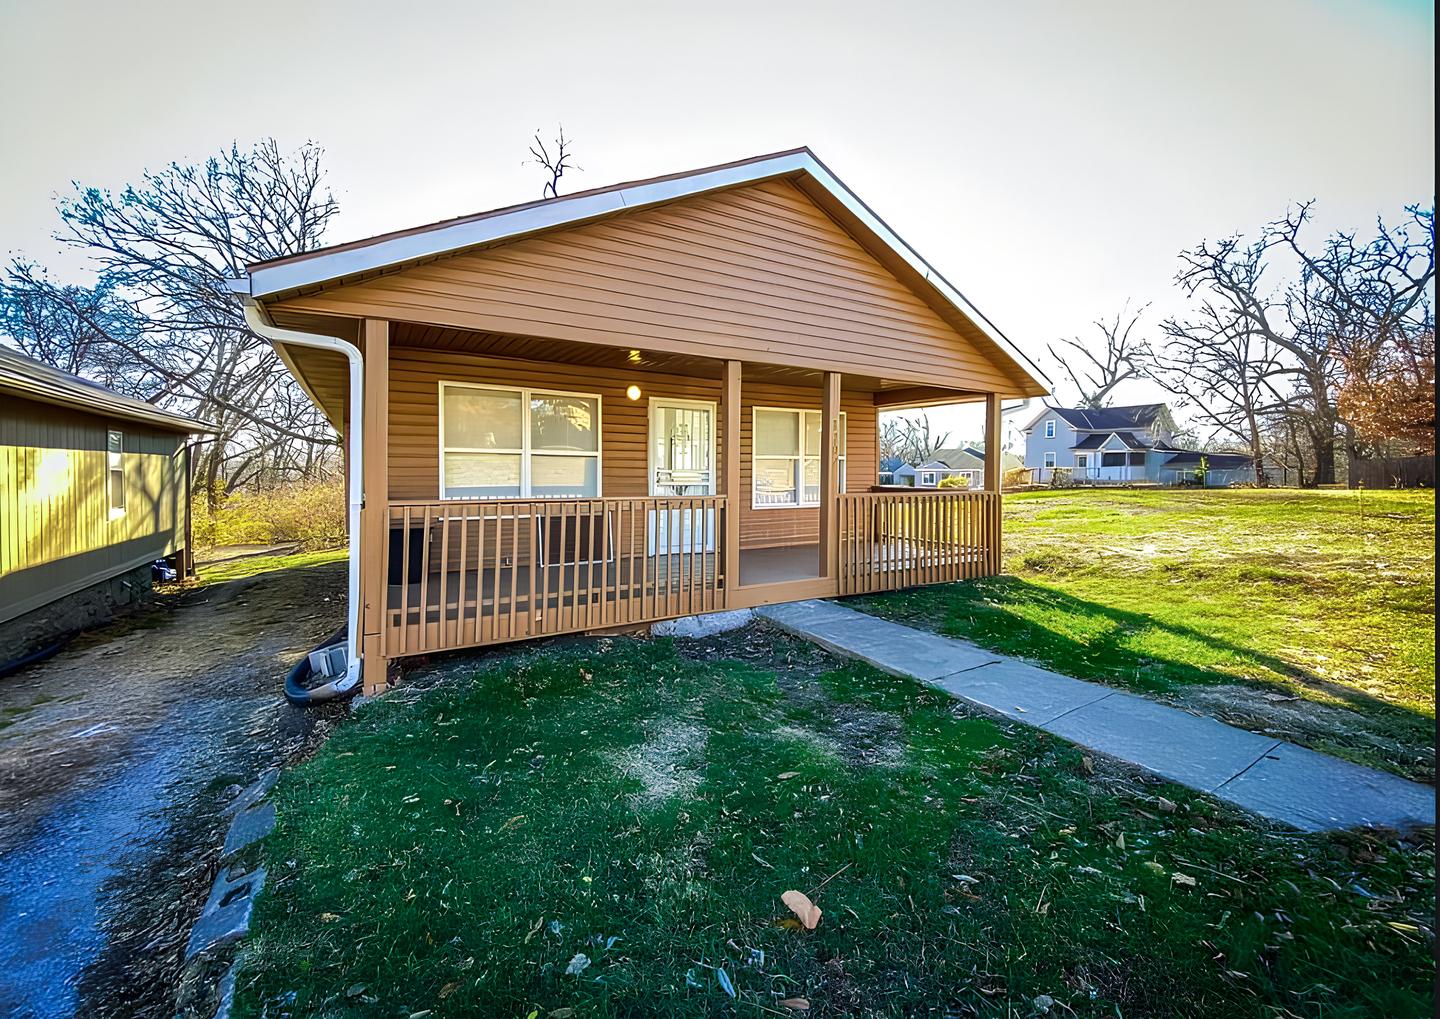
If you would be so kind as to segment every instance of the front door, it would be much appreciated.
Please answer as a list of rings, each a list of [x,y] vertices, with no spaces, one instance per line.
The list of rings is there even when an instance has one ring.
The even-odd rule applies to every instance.
[[[716,404],[710,402],[652,399],[650,406],[649,451],[650,495],[660,497],[712,496],[716,488],[716,461],[715,438]],[[650,555],[662,550],[672,553],[695,551],[713,551],[715,538],[714,510],[706,508],[703,512],[688,512],[678,509],[650,513],[648,544]]]

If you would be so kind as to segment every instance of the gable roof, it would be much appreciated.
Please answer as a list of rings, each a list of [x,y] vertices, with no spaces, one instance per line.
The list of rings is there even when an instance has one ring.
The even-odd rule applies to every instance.
[[[1017,371],[1022,380],[1048,392],[1052,385],[1038,367],[993,323],[852,192],[809,149],[804,147],[724,164],[500,208],[247,266],[248,276],[230,282],[232,290],[255,299],[268,298],[412,264],[676,200],[781,177],[810,181],[844,214],[846,227],[886,250],[919,278],[922,286],[971,323]]]
[[[1046,404],[1022,431],[1029,432],[1042,420],[1052,413],[1056,414],[1073,429],[1080,431],[1144,430],[1168,415],[1168,406],[1163,403],[1095,409],[1079,408],[1064,408]]]
[[[1202,457],[1210,470],[1230,470],[1248,467],[1253,464],[1253,459],[1250,455],[1237,453],[1215,453],[1187,450],[1178,452],[1166,460],[1162,465],[1169,468],[1192,466],[1198,467]]]
[[[126,396],[92,381],[63,371],[0,345],[0,392],[8,392],[25,399],[79,410],[183,433],[214,432],[213,425],[167,411],[141,400]]]

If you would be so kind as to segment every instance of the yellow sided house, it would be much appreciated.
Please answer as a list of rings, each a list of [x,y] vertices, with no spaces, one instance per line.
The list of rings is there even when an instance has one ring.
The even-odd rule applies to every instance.
[[[515,206],[253,265],[235,282],[253,328],[270,339],[299,382],[347,440],[352,529],[349,680],[379,691],[391,658],[563,633],[594,631],[795,599],[858,593],[993,574],[1001,561],[999,457],[987,462],[983,491],[876,491],[880,411],[976,400],[986,406],[987,444],[998,445],[1000,399],[1045,395],[1049,384],[1008,339],[808,151],[797,150]]]
[[[0,664],[23,657],[64,634],[108,618],[115,608],[142,598],[150,587],[152,562],[173,557],[184,570],[189,549],[189,435],[209,428],[0,347]]]

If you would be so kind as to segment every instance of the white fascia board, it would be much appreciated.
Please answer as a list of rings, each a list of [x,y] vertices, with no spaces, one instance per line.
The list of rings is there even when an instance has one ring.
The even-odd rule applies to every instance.
[[[697,194],[777,176],[805,168],[805,157],[799,153],[676,179],[636,185],[632,187],[540,203],[508,213],[423,231],[251,272],[247,293],[257,298],[464,249]]]
[[[1050,388],[1052,382],[972,304],[807,150],[742,164],[595,194],[556,199],[506,213],[405,235],[254,271],[231,285],[236,291],[258,298],[423,259],[610,214],[798,172],[811,177],[1030,375]]]
[[[806,162],[805,170],[916,271],[922,275],[947,301],[958,309],[1024,370],[1048,388],[1054,389],[1051,380],[942,275],[927,262],[821,163],[807,152],[799,155]]]

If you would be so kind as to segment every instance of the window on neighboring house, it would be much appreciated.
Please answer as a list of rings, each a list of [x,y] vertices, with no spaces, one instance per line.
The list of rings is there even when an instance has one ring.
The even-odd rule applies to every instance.
[[[936,484],[936,474],[933,472],[922,472],[921,477],[921,484],[927,486]]]
[[[1043,466],[1047,468],[1054,468],[1056,465],[1056,454],[1052,451],[1048,451],[1044,453],[1044,462]]]
[[[596,497],[600,496],[600,397],[596,395],[440,382],[441,498],[543,498]]]
[[[821,415],[819,411],[755,407],[752,413],[752,507],[759,508],[818,506],[820,501]],[[838,438],[839,490],[844,492],[846,481],[846,416],[842,411]]]
[[[126,509],[126,493],[124,463],[124,437],[122,432],[117,430],[107,430],[107,484],[110,513],[111,517],[123,514]]]
[[[1089,454],[1076,453],[1075,456],[1075,468],[1083,470],[1088,469],[1089,463]]]
[[[1056,434],[1056,423],[1053,419],[1045,421],[1045,439],[1054,438]]]

